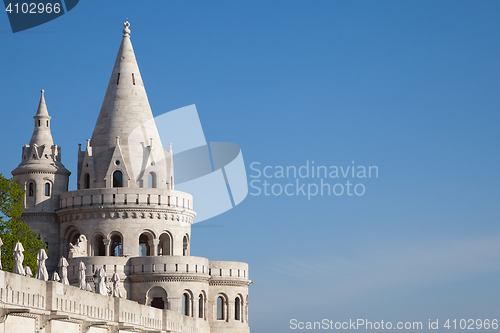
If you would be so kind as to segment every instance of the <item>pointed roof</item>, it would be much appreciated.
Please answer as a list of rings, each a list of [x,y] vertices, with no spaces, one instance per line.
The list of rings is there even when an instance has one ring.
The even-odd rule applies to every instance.
[[[54,144],[50,129],[50,123],[49,121],[51,118],[48,113],[44,96],[44,91],[42,88],[41,92],[41,96],[39,104],[36,115],[33,117],[35,120],[34,132],[30,141],[30,146],[33,146],[35,144],[38,146],[43,146],[50,147]]]
[[[37,112],[35,117],[38,116],[45,116],[50,118],[48,113],[45,101],[44,95],[44,91],[42,88],[41,92],[41,96]]]
[[[116,137],[120,137],[120,144],[125,164],[128,168],[133,183],[137,181],[142,167],[142,161],[137,157],[143,155],[144,148],[148,146],[151,139],[155,142],[155,149],[163,155],[163,149],[136,59],[130,38],[129,22],[124,22],[123,36],[101,108],[90,143],[93,149],[96,163],[96,176],[98,183],[98,187],[102,187],[102,182],[106,176],[116,144]]]

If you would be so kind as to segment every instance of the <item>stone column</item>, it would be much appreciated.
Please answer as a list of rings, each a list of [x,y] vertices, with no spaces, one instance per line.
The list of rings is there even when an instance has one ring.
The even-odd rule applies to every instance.
[[[199,317],[199,298],[195,296],[193,296],[192,303],[192,317],[197,318]]]
[[[110,244],[111,240],[109,239],[103,239],[103,242],[105,246],[105,256],[109,256],[110,252]]]
[[[151,250],[150,251],[150,255],[153,256],[157,256],[158,254],[158,250],[159,240],[157,239],[153,239],[148,242]]]

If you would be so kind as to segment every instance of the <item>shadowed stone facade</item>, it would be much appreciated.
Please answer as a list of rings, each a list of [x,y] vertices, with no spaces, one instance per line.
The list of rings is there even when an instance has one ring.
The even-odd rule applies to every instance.
[[[95,274],[100,267],[106,270],[108,278],[116,272],[123,283],[123,298],[166,312],[154,316],[165,317],[168,310],[172,320],[159,323],[160,327],[149,328],[143,325],[142,331],[181,332],[223,332],[248,333],[248,287],[251,282],[248,277],[248,264],[239,262],[210,261],[206,258],[190,256],[191,229],[195,216],[193,198],[190,194],[175,190],[172,146],[165,150],[159,136],[130,39],[129,23],[125,21],[122,40],[101,109],[91,139],[78,151],[77,190],[68,192],[69,171],[61,164],[61,148],[54,144],[50,131],[50,120],[43,91],[35,118],[35,128],[30,144],[23,147],[22,161],[12,173],[16,181],[26,191],[25,208],[22,218],[48,245],[48,271],[56,270],[60,256],[68,257],[68,279],[73,286],[78,286],[78,268],[80,261],[86,264],[86,279],[92,286]],[[115,314],[104,320],[103,325],[120,331]]]

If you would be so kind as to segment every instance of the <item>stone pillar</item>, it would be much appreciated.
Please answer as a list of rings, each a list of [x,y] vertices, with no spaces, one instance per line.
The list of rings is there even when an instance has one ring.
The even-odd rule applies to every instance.
[[[193,314],[192,312],[192,317],[197,318],[199,318],[199,298],[194,296],[193,295],[192,304],[192,308]]]
[[[92,240],[87,238],[87,256],[93,256],[94,254],[92,252]]]
[[[158,250],[159,240],[157,239],[153,239],[148,242],[149,245],[151,250],[150,251],[150,255],[153,256],[157,256],[158,254]]]
[[[110,252],[110,244],[111,240],[109,239],[103,239],[103,242],[105,246],[105,256],[109,256]]]

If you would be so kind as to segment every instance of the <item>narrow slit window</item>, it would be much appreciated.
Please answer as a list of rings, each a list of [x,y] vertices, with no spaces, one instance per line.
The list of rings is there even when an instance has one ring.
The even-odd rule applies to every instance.
[[[117,78],[117,86],[119,84],[120,74],[121,73],[118,73]]]
[[[133,86],[134,84],[135,86],[135,80],[134,73],[132,73]]]

